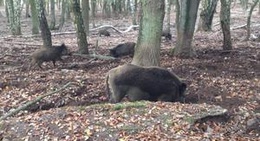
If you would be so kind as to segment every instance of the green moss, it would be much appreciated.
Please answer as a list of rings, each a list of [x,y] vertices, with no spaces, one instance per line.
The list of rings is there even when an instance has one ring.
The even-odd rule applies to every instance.
[[[134,134],[139,132],[139,131],[143,128],[135,125],[129,125],[121,127],[121,130],[123,130],[129,134]]]
[[[195,120],[194,118],[190,116],[186,116],[185,118],[184,116],[184,120],[189,123],[192,124],[194,124]]]
[[[131,108],[143,108],[148,104],[144,101],[140,101],[136,102],[128,102],[115,104],[112,108],[112,110],[119,110]]]

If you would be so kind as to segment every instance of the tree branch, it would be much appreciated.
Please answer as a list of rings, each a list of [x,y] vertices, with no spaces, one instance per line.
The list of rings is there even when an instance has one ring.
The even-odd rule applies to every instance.
[[[132,25],[127,28],[127,29],[122,31],[118,29],[111,25],[104,25],[96,28],[90,29],[90,31],[94,31],[104,28],[111,28],[115,30],[117,32],[121,34],[129,32],[131,29],[139,27],[139,25]],[[41,35],[39,34],[32,34],[34,35],[29,35],[23,36],[25,35],[21,36],[23,35],[19,36],[9,36],[1,37],[0,39],[4,39],[8,38],[19,37],[28,38],[37,37],[41,37]],[[71,34],[76,34],[76,31],[71,31],[67,32],[63,32],[51,33],[52,36],[58,35]]]
[[[117,58],[115,58],[110,56],[106,56],[97,54],[90,54],[86,55],[77,53],[73,53],[73,55],[79,56],[85,58],[94,58],[106,60],[113,60]]]
[[[1,117],[0,116],[0,121],[6,119],[6,118],[18,113],[23,110],[39,101],[44,98],[51,95],[61,91],[70,85],[74,83],[68,82],[70,83],[65,84],[64,86],[57,90],[52,92],[50,92],[46,94],[40,96],[35,99],[36,100],[30,101],[14,110],[6,114]]]

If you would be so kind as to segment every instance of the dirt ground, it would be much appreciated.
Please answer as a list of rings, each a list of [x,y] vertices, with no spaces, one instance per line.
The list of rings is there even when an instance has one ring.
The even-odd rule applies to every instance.
[[[212,32],[195,32],[193,46],[198,56],[188,59],[182,59],[172,56],[170,52],[176,42],[175,28],[172,28],[173,40],[169,41],[162,39],[161,50],[161,66],[174,72],[184,80],[188,84],[186,104],[202,104],[217,105],[227,109],[227,113],[219,118],[204,119],[195,124],[196,128],[193,132],[199,133],[193,136],[202,136],[210,129],[207,125],[214,125],[220,128],[213,131],[223,133],[224,137],[219,139],[246,140],[258,140],[260,133],[260,43],[255,41],[242,41],[246,34],[245,28],[235,28],[246,23],[246,18],[244,12],[237,7],[232,13],[231,27],[232,31],[233,50],[229,53],[222,51],[222,34],[218,20],[218,13],[216,14]],[[31,36],[30,18],[26,19],[22,18],[22,36],[11,36],[7,26],[7,22],[5,18],[0,18],[0,44],[0,69],[0,116],[39,96],[59,88],[69,82],[73,82],[78,83],[59,93],[48,97],[15,116],[16,120],[28,119],[32,116],[42,115],[44,113],[51,113],[53,109],[60,107],[68,107],[67,113],[70,113],[70,106],[84,106],[102,103],[107,103],[107,97],[105,94],[105,75],[110,69],[123,64],[131,62],[132,57],[125,57],[114,60],[104,60],[78,55],[64,56],[64,63],[58,62],[56,68],[50,63],[44,63],[43,70],[36,67],[29,69],[31,60],[29,55],[42,45],[42,41],[40,36]],[[111,37],[97,37],[97,31],[93,31],[88,38],[88,43],[95,44],[98,38],[99,47],[89,46],[90,52],[103,55],[108,55],[108,49],[113,47],[122,42],[133,41],[137,40],[138,32],[133,30],[125,34],[121,35],[111,30]],[[65,42],[69,49],[73,54],[77,51],[76,34],[63,33],[52,37],[53,44],[58,45]],[[99,25],[118,23],[116,28],[125,29],[130,25],[131,20],[126,18],[120,20],[116,19],[101,19],[97,20]],[[260,22],[260,16],[255,10],[252,19],[252,34],[258,35],[260,26],[256,24]],[[53,33],[74,31],[73,22],[71,21],[66,23],[62,31],[53,31]],[[4,131],[0,132],[0,137],[5,138],[12,131],[7,125]],[[133,139],[131,136],[136,134],[127,133],[122,135],[130,137],[124,140]],[[102,134],[91,139],[101,139]],[[77,137],[65,139],[68,140],[78,139]],[[74,121],[82,116],[67,121]],[[147,134],[139,137],[146,138]],[[40,126],[37,122],[33,124]],[[58,134],[56,139],[60,139]],[[215,136],[210,139],[218,138]]]

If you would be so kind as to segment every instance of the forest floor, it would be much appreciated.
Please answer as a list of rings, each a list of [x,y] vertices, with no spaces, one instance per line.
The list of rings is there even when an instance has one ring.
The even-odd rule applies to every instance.
[[[245,13],[239,9],[232,12],[231,28],[232,32],[233,49],[230,53],[222,51],[222,34],[218,20],[218,12],[216,15],[212,32],[195,32],[193,46],[197,54],[195,58],[185,59],[176,58],[170,54],[176,42],[176,35],[172,27],[173,41],[166,41],[163,37],[161,45],[161,66],[172,71],[182,78],[188,85],[186,103],[148,102],[122,102],[118,104],[108,104],[105,92],[105,77],[107,72],[116,66],[131,62],[131,56],[113,60],[105,60],[76,55],[64,56],[64,63],[58,62],[56,68],[50,63],[43,63],[43,70],[36,67],[29,69],[31,61],[30,54],[42,46],[41,36],[30,36],[31,32],[30,19],[22,19],[22,36],[11,36],[7,28],[7,22],[5,18],[0,18],[0,44],[0,116],[42,95],[60,88],[69,82],[78,85],[70,85],[62,91],[47,97],[21,112],[0,122],[0,140],[87,140],[259,140],[260,134],[260,43],[255,41],[242,41],[246,34],[245,28],[236,28],[246,23]],[[137,40],[138,32],[133,30],[124,34],[119,34],[110,29],[112,35],[108,37],[98,37],[96,31],[91,32],[87,42],[94,44],[99,40],[99,45],[97,49],[93,45],[89,45],[90,53],[108,55],[108,49],[114,47],[120,43]],[[74,54],[77,50],[77,39],[75,34],[64,34],[52,36],[53,44],[58,45],[64,42]],[[98,23],[112,25],[117,22],[116,28],[125,29],[132,24],[130,19],[119,18],[121,19],[109,19],[97,20]],[[252,33],[257,35],[259,31],[260,15],[255,11],[252,18]],[[73,22],[67,22],[62,31],[53,31],[53,33],[74,31]]]

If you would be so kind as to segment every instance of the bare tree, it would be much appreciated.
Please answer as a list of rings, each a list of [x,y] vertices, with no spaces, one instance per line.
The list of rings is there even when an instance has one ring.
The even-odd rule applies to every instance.
[[[8,0],[6,1],[7,9],[7,13],[9,14],[7,14],[10,27],[12,35],[21,35],[21,25],[20,21],[21,11],[21,0]]]
[[[36,8],[36,5],[35,0],[29,0],[31,12],[32,22],[32,34],[39,34],[39,25],[38,12]]]
[[[166,26],[164,30],[168,33],[170,33],[170,21],[171,7],[171,2],[172,4],[171,0],[165,0],[166,6],[166,11],[165,16],[166,14]]]
[[[249,40],[251,32],[250,26],[251,24],[251,18],[253,10],[259,1],[260,0],[253,0],[253,2],[252,6],[251,6],[249,11],[247,15],[247,35],[245,39],[245,40]]]
[[[75,25],[77,34],[77,42],[79,49],[79,53],[86,54],[90,53],[88,51],[88,46],[86,36],[84,25],[82,17],[81,9],[80,8],[80,3],[79,5],[78,0],[72,0],[73,8],[71,9],[73,9]]]
[[[53,30],[55,29],[55,21],[56,23],[55,14],[55,1],[54,0],[50,0],[51,8],[51,15],[50,13],[51,18],[50,25],[50,29]]]
[[[230,9],[231,1],[233,0],[220,0],[221,2],[220,19],[221,26],[223,33],[223,39],[224,37],[223,44],[223,50],[232,50],[231,31],[230,33]]]
[[[83,8],[82,9],[82,14],[84,23],[85,31],[88,36],[89,32],[89,0],[83,0],[82,3],[82,7],[85,7]]]
[[[198,28],[198,30],[205,31],[211,31],[212,29],[212,23],[214,14],[217,6],[218,0],[203,0],[202,7],[203,5],[203,9],[200,14],[200,18]]]
[[[194,56],[195,53],[191,45],[193,38],[194,31],[195,27],[196,20],[198,8],[200,0],[183,0],[181,1],[180,2],[180,8],[179,15],[177,15],[175,16],[179,18],[177,25],[178,29],[177,30],[177,41],[176,46],[173,51],[175,56],[183,57],[185,58]]]
[[[37,0],[37,6],[36,4],[39,13],[38,14],[39,21],[40,25],[41,34],[43,41],[43,46],[47,48],[48,48],[52,47],[52,42],[51,33],[48,26],[47,20],[45,15],[45,11],[44,4],[43,0]]]
[[[65,20],[66,6],[67,1],[66,0],[62,0],[61,2],[62,6],[61,5],[62,8],[60,20],[59,26],[59,30],[62,30],[62,28],[64,24]]]
[[[141,18],[139,34],[137,44],[135,48],[134,58],[133,59],[132,63],[136,65],[145,66],[159,66],[160,64],[160,49],[161,37],[163,22],[163,20],[165,12],[165,5],[164,0],[143,0],[141,1],[142,7],[142,14]]]

